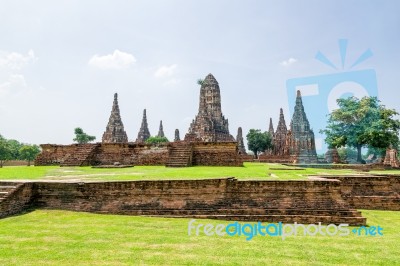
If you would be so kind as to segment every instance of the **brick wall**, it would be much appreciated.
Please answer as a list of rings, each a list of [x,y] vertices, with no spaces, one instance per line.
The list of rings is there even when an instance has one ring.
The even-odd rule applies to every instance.
[[[41,145],[42,151],[37,157],[34,164],[38,166],[43,165],[58,165],[62,163],[67,155],[74,152],[75,149],[78,144],[66,145],[47,144],[43,144]]]
[[[342,196],[353,208],[360,209],[389,210],[400,211],[400,176],[380,175],[371,175],[359,176],[349,175],[347,176],[329,176],[328,179],[336,179],[341,181],[341,192]]]
[[[216,166],[243,166],[243,162],[242,158],[238,155],[237,144],[236,142],[198,142],[193,144],[193,165]]]
[[[42,151],[35,161],[35,165],[59,165],[69,158],[69,155],[76,153],[79,147],[86,148],[91,145],[93,146],[98,145],[98,147],[93,151],[93,155],[89,156],[91,161],[90,164],[95,165],[100,164],[107,165],[111,165],[115,162],[119,162],[122,164],[147,165],[165,165],[168,157],[168,149],[166,144],[156,146],[149,144],[119,143],[103,143],[99,144],[83,144],[61,145],[45,144],[41,145]],[[78,161],[76,165],[79,165]]]
[[[166,144],[163,144],[156,146],[150,144],[116,143],[102,143],[100,147],[97,149],[93,164],[111,165],[115,162],[120,162],[121,164],[148,165],[165,165],[168,157],[168,149]]]
[[[4,182],[0,182],[0,185],[5,186],[16,186],[16,188],[0,202],[0,218],[6,217],[12,215],[20,213],[24,210],[28,208],[32,205],[34,199],[35,191],[34,193],[33,183],[24,183]]]
[[[85,144],[59,145],[47,144],[41,145],[42,152],[35,161],[35,165],[60,165],[74,157],[70,155],[79,153],[79,146],[86,149],[90,146],[98,145],[93,151],[93,155],[89,156],[91,165],[112,165],[115,161],[122,164],[145,165],[166,165],[168,158],[168,144],[153,145],[149,144],[133,143],[100,143],[96,144]],[[199,142],[189,144],[193,146],[193,165],[228,166],[243,166],[242,158],[237,153],[237,142],[223,142],[213,143]],[[80,165],[78,160],[75,165]]]
[[[204,218],[230,220],[268,221],[270,222],[333,223],[365,224],[365,220],[358,211],[348,209],[349,205],[343,200],[340,194],[340,182],[335,180],[317,181],[238,181],[232,178],[224,179],[180,180],[140,181],[112,182],[72,183],[44,182],[35,182],[36,197],[35,206],[42,208],[117,214]]]

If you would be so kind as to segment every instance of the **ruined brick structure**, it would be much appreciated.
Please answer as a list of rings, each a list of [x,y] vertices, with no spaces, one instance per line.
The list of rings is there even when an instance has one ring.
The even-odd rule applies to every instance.
[[[273,155],[274,139],[274,134],[275,136],[272,120],[272,118],[270,118],[268,130],[269,136],[270,134],[271,140],[272,148],[267,148],[265,151],[265,155],[269,156],[272,155]]]
[[[118,96],[116,92],[114,95],[114,99],[111,114],[105,131],[102,137],[102,142],[105,143],[126,143],[128,142],[128,138],[124,128],[120,114],[120,112],[118,102]]]
[[[154,145],[146,143],[103,143],[62,145],[46,144],[41,145],[42,151],[37,157],[35,161],[36,166],[50,165],[71,166],[111,165],[117,162],[126,165],[167,165],[169,162],[172,166],[171,159],[178,157],[181,160],[186,160],[186,164],[180,166],[200,165],[215,166],[243,166],[242,160],[237,153],[237,142],[174,142],[169,143]],[[183,146],[177,149],[176,145]]]
[[[289,154],[295,157],[294,161],[303,164],[318,163],[317,158],[315,143],[315,139],[313,131],[310,127],[302,102],[301,94],[299,90],[297,92],[296,103],[294,113],[290,124],[291,132],[290,141],[289,145],[290,149]]]
[[[366,218],[362,217],[361,212],[351,208],[341,195],[341,182],[334,180],[270,181],[255,180],[251,181],[240,181],[233,178],[222,179],[125,181],[103,182],[0,182],[0,187],[7,187],[8,192],[0,202],[0,217],[16,214],[26,209],[38,208],[129,215],[146,215],[166,217],[185,217],[242,221],[282,222],[287,223],[314,223],[333,224],[347,223],[351,225],[366,225]]]
[[[188,132],[185,137],[185,141],[198,141],[211,142],[236,141],[229,132],[229,127],[228,120],[223,116],[221,108],[221,98],[219,84],[212,74],[208,74],[202,83],[200,90],[200,100],[198,113],[191,124]]]
[[[274,135],[274,129],[272,119],[271,117],[269,123],[269,127],[268,131],[273,138]]]
[[[386,152],[385,158],[383,164],[386,165],[396,168],[399,168],[400,166],[399,160],[398,158],[398,154],[397,150],[391,147],[387,149]]]
[[[292,119],[290,125],[290,130],[288,130],[286,124],[282,108],[280,109],[280,113],[278,125],[276,131],[272,134],[273,130],[272,119],[270,119],[269,131],[273,137],[273,149],[266,150],[264,155],[259,156],[261,161],[284,163],[284,162],[288,163],[309,164],[318,163],[317,159],[314,134],[310,127],[302,102],[300,91],[297,91],[296,103]]]
[[[164,130],[163,132],[163,127],[162,120],[160,121],[159,130],[157,136],[158,137],[165,137]]]
[[[179,129],[175,129],[174,139],[175,143],[176,141],[180,141],[181,140],[180,137]]]
[[[136,140],[137,143],[142,143],[144,142],[151,136],[148,127],[146,112],[146,109],[144,109],[143,114],[141,125],[138,135],[137,139]]]
[[[242,129],[240,126],[238,129],[236,140],[238,144],[237,143],[238,147],[238,153],[241,155],[247,155],[242,134]]]
[[[328,163],[333,163],[337,164],[341,163],[341,160],[338,152],[336,148],[330,148],[325,154],[325,159],[327,162]]]
[[[288,132],[283,112],[283,110],[281,107],[280,112],[279,120],[275,134],[273,136],[273,145],[274,143],[273,150],[273,155],[278,156],[284,156],[289,155],[289,150],[287,146],[288,134]]]

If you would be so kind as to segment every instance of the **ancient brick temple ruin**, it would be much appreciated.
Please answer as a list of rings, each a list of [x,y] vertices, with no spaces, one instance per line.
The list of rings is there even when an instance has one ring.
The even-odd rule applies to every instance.
[[[143,143],[151,136],[148,127],[146,112],[146,109],[144,109],[143,114],[141,125],[138,135],[138,136],[136,140],[137,143]]]
[[[163,138],[161,137],[165,137],[165,136],[163,128],[162,120],[160,121],[159,130],[157,136],[158,137]]]
[[[388,149],[387,147],[385,158],[383,164],[389,166],[396,168],[398,168],[400,167],[400,163],[398,157],[398,153],[396,149],[393,149],[393,148],[391,145]]]
[[[270,119],[269,130],[268,132],[272,135],[273,149],[266,150],[264,155],[260,156],[260,159],[272,162],[281,162],[305,164],[311,164],[318,163],[315,145],[315,138],[304,110],[300,91],[297,91],[296,103],[292,119],[290,124],[290,128],[288,131],[286,124],[282,108],[280,110],[279,120],[276,131],[274,133],[273,130],[272,119]]]
[[[114,99],[111,113],[108,124],[107,125],[106,130],[103,135],[102,140],[103,143],[126,143],[128,142],[128,138],[123,125],[120,113],[118,102],[118,95],[116,92],[114,95]]]
[[[237,143],[238,147],[238,151],[240,155],[247,155],[242,134],[242,129],[240,126],[238,129],[236,140],[238,144]]]
[[[220,90],[217,81],[210,73],[204,81],[201,87],[200,97],[199,112],[192,124],[184,141],[180,141],[179,130],[176,130],[174,142],[154,145],[145,142],[150,136],[147,120],[146,109],[144,109],[141,125],[137,138],[135,142],[129,142],[122,123],[116,93],[114,99],[113,108],[102,143],[88,144],[56,145],[50,144],[41,145],[42,152],[35,161],[35,165],[50,165],[73,166],[121,164],[130,165],[165,165],[171,167],[182,167],[196,165],[233,166],[243,166],[243,159],[239,156],[237,141],[229,134],[228,121],[222,114]],[[162,121],[161,120],[157,137],[165,137]]]
[[[191,124],[188,132],[185,137],[185,141],[221,142],[231,142],[236,141],[229,132],[229,127],[228,120],[223,116],[221,108],[221,98],[219,84],[212,74],[208,74],[203,81],[200,90],[200,100],[198,113]]]
[[[179,129],[175,129],[174,137],[174,141],[180,141],[181,139],[180,138],[180,134]]]

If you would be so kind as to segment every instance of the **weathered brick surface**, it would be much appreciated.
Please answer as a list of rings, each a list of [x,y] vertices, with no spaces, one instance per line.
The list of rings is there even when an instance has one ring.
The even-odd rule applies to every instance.
[[[238,153],[237,146],[237,142],[198,142],[193,145],[193,165],[219,166],[243,166],[243,161],[241,157]]]
[[[26,183],[4,182],[0,182],[0,188],[5,186],[10,187],[16,187],[9,190],[9,194],[0,200],[0,218],[6,217],[12,215],[20,213],[31,206],[34,199],[34,195],[35,193],[33,187],[33,183]]]
[[[336,179],[341,181],[341,192],[342,196],[353,208],[360,209],[389,210],[400,211],[400,176],[377,175],[358,176],[351,175],[347,176],[329,176],[328,179]]]
[[[42,152],[35,161],[35,165],[67,165],[71,166],[94,165],[111,165],[116,162],[127,165],[166,165],[169,157],[169,149],[174,145],[168,144],[153,145],[142,143],[97,143],[95,144],[86,144],[56,145],[46,144],[42,145]],[[186,144],[193,147],[192,163],[188,165],[234,166],[242,166],[242,160],[237,151],[237,142],[220,142],[216,143],[206,142],[193,142]],[[90,150],[90,153],[84,152]]]
[[[118,214],[164,216],[171,217],[192,217],[231,220],[312,223],[347,223],[357,225],[365,224],[365,220],[358,211],[350,209],[348,204],[343,200],[340,194],[340,182],[336,180],[316,181],[239,181],[233,178],[223,179],[181,180],[137,181],[114,182],[63,183],[59,182],[37,182],[29,184],[34,200],[31,205],[41,208]],[[25,199],[32,199],[32,194],[27,193]]]
[[[42,152],[35,161],[35,165],[63,165],[68,159],[69,165],[81,166],[82,165],[99,165],[97,164],[109,165],[119,161],[121,164],[148,165],[164,165],[168,158],[168,150],[167,145],[162,145],[156,146],[149,144],[135,143],[98,143],[96,144],[83,144],[61,145],[55,145],[47,144],[41,145],[42,149]],[[95,147],[92,153],[85,156],[89,163],[82,164],[82,158],[77,157],[76,154],[80,154],[80,150],[84,149],[88,149],[88,147]],[[71,159],[76,157],[75,161],[71,160]]]

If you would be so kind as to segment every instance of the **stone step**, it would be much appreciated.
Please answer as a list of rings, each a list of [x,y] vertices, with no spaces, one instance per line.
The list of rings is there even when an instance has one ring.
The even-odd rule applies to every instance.
[[[187,210],[177,209],[163,209],[141,208],[137,210],[131,210],[134,212],[141,215],[207,215],[219,214],[224,215],[301,215],[324,216],[356,217],[361,216],[361,212],[354,210],[308,210],[294,209],[290,210],[270,209],[253,208],[243,209],[216,209],[212,208],[196,209]]]
[[[207,219],[227,220],[234,221],[262,222],[279,223],[277,222],[288,223],[294,223],[294,222],[306,224],[317,224],[320,222],[323,224],[341,224],[346,223],[352,226],[359,226],[366,225],[366,218],[362,217],[351,217],[329,216],[323,216],[301,215],[191,215],[190,218]],[[163,217],[176,218],[189,218],[188,216],[174,215],[162,215]],[[152,216],[159,216],[157,215],[149,215]]]
[[[0,185],[0,189],[14,189],[17,187],[15,186],[7,185],[9,186],[6,185],[2,186],[4,185]]]

